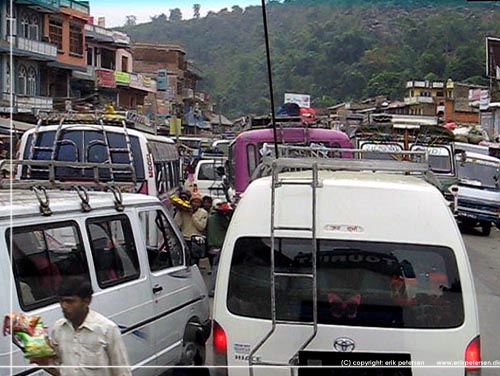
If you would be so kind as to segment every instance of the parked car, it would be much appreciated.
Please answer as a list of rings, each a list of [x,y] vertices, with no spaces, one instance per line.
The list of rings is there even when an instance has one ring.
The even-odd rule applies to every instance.
[[[274,167],[304,168],[309,163],[312,171],[277,173],[253,181],[246,190],[232,218],[222,250],[215,292],[213,337],[217,363],[230,366],[217,371],[231,375],[289,375],[291,366],[321,366],[362,365],[356,362],[387,361],[400,368],[341,369],[341,375],[421,375],[473,376],[478,370],[480,337],[474,281],[466,250],[452,211],[438,188],[409,171],[405,174],[387,172],[397,161],[366,161],[340,159],[317,162],[277,159]],[[459,362],[464,366],[452,368],[430,368],[444,359]],[[337,370],[301,370],[305,374],[337,374]],[[259,365],[273,365],[278,367],[252,367]]]
[[[67,275],[79,275],[90,280],[94,291],[92,307],[116,323],[121,330],[134,375],[160,375],[165,369],[153,367],[183,364],[203,364],[205,357],[205,343],[210,333],[211,325],[207,290],[197,266],[190,266],[184,241],[170,214],[157,198],[139,194],[123,194],[104,192],[44,191],[39,189],[35,191],[19,190],[0,192],[0,279],[0,300],[5,314],[11,311],[40,315],[50,329],[62,315],[56,291]],[[10,365],[16,367],[16,374],[30,374],[36,371],[18,348],[12,345],[9,337],[1,336],[0,341],[0,375],[11,375]]]
[[[467,227],[481,227],[483,235],[489,236],[493,225],[500,228],[500,159],[490,156],[474,152],[463,151],[456,154],[459,180],[458,185],[458,204],[456,210],[456,216],[461,225]]]

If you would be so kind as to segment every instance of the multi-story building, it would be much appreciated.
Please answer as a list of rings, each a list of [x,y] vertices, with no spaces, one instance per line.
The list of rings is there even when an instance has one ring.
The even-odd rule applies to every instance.
[[[85,72],[73,71],[72,88],[74,97],[78,98],[75,103],[92,103],[97,107],[112,103],[116,109],[137,109],[145,105],[145,97],[150,93],[156,93],[156,81],[148,77],[134,72],[133,65],[133,56],[130,50],[130,37],[123,33],[107,29],[105,27],[88,23],[85,27],[85,57],[87,66]]]
[[[185,133],[197,133],[198,130],[210,128],[209,124],[204,119],[202,113],[209,105],[205,94],[197,91],[198,82],[201,78],[202,73],[191,61],[187,60],[185,51],[180,45],[141,43],[134,43],[132,49],[136,70],[151,77],[157,77],[160,83],[164,83],[159,89],[156,96],[152,101],[155,108],[154,112],[165,115],[182,116]]]
[[[89,10],[88,2],[81,2],[73,0],[14,0],[11,7],[10,1],[2,0],[0,4],[0,67],[1,77],[0,84],[1,94],[0,111],[18,114],[35,114],[39,111],[52,110],[56,100],[64,101],[69,95],[69,77],[73,69],[82,69],[86,62],[82,59],[84,33],[83,28],[88,16]]]
[[[437,112],[437,101],[444,99],[444,88],[445,86],[443,82],[433,82],[425,80],[421,81],[417,80],[408,81],[406,85],[406,95],[404,99],[407,109],[409,115],[413,115],[436,116]]]

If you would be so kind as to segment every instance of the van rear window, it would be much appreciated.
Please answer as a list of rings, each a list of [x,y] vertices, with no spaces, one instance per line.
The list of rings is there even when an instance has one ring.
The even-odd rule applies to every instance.
[[[459,326],[465,321],[460,281],[454,253],[451,249],[444,247],[391,243],[345,241],[336,240],[318,240],[317,268],[318,322],[322,324],[380,327],[415,328],[450,328]],[[228,310],[237,315],[271,320],[271,299],[270,254],[271,242],[269,238],[246,237],[237,240],[232,258],[227,299]],[[308,322],[313,320],[313,307],[312,278],[276,277],[276,299],[277,319]],[[276,272],[293,273],[312,273],[312,242],[308,239],[279,238],[275,240],[275,260]]]
[[[108,153],[102,132],[95,130],[70,130],[62,131],[56,147],[54,159],[58,161],[75,162],[104,163],[109,159]],[[129,164],[130,160],[127,149],[125,134],[108,131],[107,136],[111,159],[114,164]],[[34,149],[33,160],[50,160],[52,156],[52,149],[54,145],[54,139],[55,131],[40,132],[37,141],[37,147],[43,147],[47,149]],[[138,180],[144,180],[144,163],[138,137],[129,135],[135,171]],[[81,179],[94,179],[94,173],[92,169],[87,169],[64,167],[58,167],[55,172],[58,179],[70,178]],[[48,173],[46,168],[32,167],[29,176],[34,179],[48,179]],[[129,169],[124,173],[118,170],[113,170],[114,178],[118,181],[131,181]],[[30,156],[30,151],[33,135],[29,135],[23,154],[23,159],[28,160]],[[109,169],[101,168],[99,172],[100,180],[107,181],[111,178]],[[28,167],[24,166],[23,171],[23,178],[28,178]]]

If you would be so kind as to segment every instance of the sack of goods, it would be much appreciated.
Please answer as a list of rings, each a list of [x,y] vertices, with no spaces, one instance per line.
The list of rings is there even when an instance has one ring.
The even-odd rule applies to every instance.
[[[184,210],[188,210],[192,207],[191,206],[189,201],[183,199],[176,195],[173,195],[169,197],[173,205],[177,206],[180,209]]]
[[[40,316],[34,316],[30,317],[23,314],[13,312],[5,316],[3,327],[3,335],[12,335],[12,342],[22,350],[24,354],[24,357],[33,361],[36,359],[47,359],[56,357],[56,353],[50,344],[48,333],[48,329],[41,320]]]

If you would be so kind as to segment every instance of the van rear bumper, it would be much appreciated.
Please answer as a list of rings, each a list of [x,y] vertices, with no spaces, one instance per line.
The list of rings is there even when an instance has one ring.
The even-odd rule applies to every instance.
[[[209,319],[202,323],[201,324],[201,332],[203,336],[203,339],[204,343],[207,341],[210,336],[212,328],[212,321],[213,320]]]

